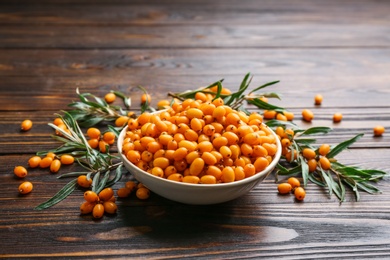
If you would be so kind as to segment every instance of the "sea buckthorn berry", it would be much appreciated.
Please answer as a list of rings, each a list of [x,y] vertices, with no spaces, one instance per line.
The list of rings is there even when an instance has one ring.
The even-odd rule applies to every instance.
[[[272,110],[265,110],[263,113],[263,117],[266,119],[274,119],[276,117],[277,113],[276,111]]]
[[[54,160],[56,156],[55,153],[51,152],[48,152],[46,155],[46,157],[49,157],[53,159]]]
[[[92,212],[94,207],[96,204],[97,203],[93,203],[87,201],[83,202],[80,206],[80,213],[83,214],[88,214]]]
[[[99,199],[98,195],[94,192],[90,190],[85,192],[84,193],[84,199],[89,202],[98,202],[99,200]]]
[[[28,161],[28,164],[30,168],[34,168],[38,167],[41,160],[41,157],[37,156],[35,156],[31,157]]]
[[[127,124],[129,119],[129,117],[125,116],[121,116],[119,117],[115,120],[115,124],[117,127],[121,127]]]
[[[111,93],[107,93],[104,97],[105,101],[108,103],[113,103],[115,101],[116,97],[116,95],[114,93],[110,92]]]
[[[18,189],[19,191],[19,193],[23,194],[27,194],[31,192],[33,188],[33,184],[31,182],[25,181],[27,182],[24,182],[20,184]]]
[[[209,124],[208,124],[204,126],[203,129],[203,133],[208,136],[212,136],[215,132],[216,133],[215,127],[213,125]]]
[[[127,123],[129,131],[130,130],[134,130],[138,128],[139,124],[137,120],[132,118],[130,118]]]
[[[304,109],[303,111],[302,109],[302,117],[304,121],[311,122],[313,120],[314,116],[313,112],[312,111],[308,109]]]
[[[203,175],[200,179],[200,183],[205,184],[216,184],[217,182],[217,180],[215,176],[211,175]]]
[[[114,192],[112,188],[108,187],[106,188],[105,188],[101,191],[100,191],[98,195],[100,200],[104,201],[108,201],[114,194]]]
[[[197,176],[201,173],[204,167],[205,162],[204,161],[202,158],[196,158],[192,163],[190,166],[190,175]]]
[[[219,149],[219,151],[223,157],[224,159],[229,158],[232,156],[232,152],[228,146],[221,146]]]
[[[295,198],[300,201],[302,201],[305,197],[306,193],[304,189],[301,187],[297,187],[294,191]]]
[[[197,184],[201,181],[200,180],[198,176],[193,176],[187,175],[189,176],[184,176],[183,178],[183,182],[188,183]]]
[[[60,160],[62,164],[66,165],[73,164],[74,162],[74,157],[70,155],[66,154],[62,155],[61,154]]]
[[[169,180],[175,181],[178,182],[182,182],[183,180],[183,175],[179,173],[174,173],[170,174],[167,178]]]
[[[51,163],[52,163],[53,159],[52,157],[45,157],[40,161],[39,166],[41,168],[46,168],[50,167]]]
[[[302,154],[304,158],[305,157],[308,160],[312,159],[316,157],[316,154],[314,150],[309,148],[305,148],[302,150]]]
[[[278,120],[283,121],[287,121],[287,117],[283,114],[281,113],[277,113],[276,118]]]
[[[374,134],[374,136],[382,136],[385,131],[385,128],[383,126],[377,125],[379,126],[375,126],[373,130]]]
[[[317,94],[316,96],[315,94],[314,101],[315,105],[321,105],[323,100],[323,96],[321,94]]]
[[[147,102],[149,105],[151,102],[151,98],[150,94],[145,93],[141,95],[141,103],[143,104]]]
[[[141,157],[141,155],[139,151],[135,150],[131,150],[127,152],[126,157],[128,160],[134,164],[136,164],[140,161]]]
[[[221,178],[222,182],[226,183],[233,182],[234,182],[235,178],[235,176],[234,169],[232,167],[228,166],[229,167],[224,167],[222,171],[222,175]]]
[[[333,122],[337,123],[341,121],[343,117],[344,116],[340,113],[335,113],[333,116]]]
[[[330,146],[327,144],[323,144],[319,147],[318,152],[319,154],[323,156],[325,156],[329,153],[330,149]]]
[[[213,100],[212,103],[212,104],[216,106],[216,107],[224,105],[223,99],[221,98],[217,98]]]
[[[92,127],[90,128],[88,128],[87,132],[87,136],[92,139],[98,139],[99,141],[101,133],[99,129]]]
[[[97,219],[102,218],[104,214],[104,208],[103,204],[102,204],[99,203],[95,205],[92,212],[93,217]]]
[[[291,185],[292,189],[295,189],[296,187],[300,187],[300,182],[297,178],[293,177],[289,177],[291,178],[288,178],[287,183],[289,183]]]
[[[28,173],[26,168],[22,166],[16,166],[14,169],[14,173],[17,177],[21,178],[25,178],[23,177],[27,176]]]
[[[203,158],[204,163],[206,163],[208,165],[215,165],[217,163],[217,159],[212,153],[208,152],[203,152],[201,156],[202,160]]]
[[[131,190],[125,187],[121,187],[123,188],[119,188],[117,191],[117,196],[120,198],[125,198],[129,196],[131,192]]]
[[[99,140],[94,138],[95,139],[91,139],[87,141],[90,147],[94,149],[96,149],[99,145]]]
[[[317,167],[317,163],[316,159],[311,159],[307,161],[308,166],[309,168],[309,172],[313,172],[315,171]]]
[[[50,165],[50,170],[52,173],[56,173],[60,170],[61,164],[60,160],[56,159],[55,160],[54,159]]]
[[[163,109],[170,105],[170,101],[168,100],[160,100],[159,102],[158,100],[157,106],[159,109]]]
[[[170,165],[164,169],[164,174],[166,178],[167,176],[167,179],[170,175],[175,174],[177,173],[177,169],[174,167],[176,166]]]
[[[163,169],[167,168],[169,165],[170,164],[169,159],[162,157],[160,157],[155,159],[154,158],[153,163],[154,167],[159,167]]]
[[[237,181],[241,180],[245,178],[245,175],[244,168],[240,166],[236,166],[238,167],[234,168],[235,177],[235,181]]]
[[[283,113],[284,115],[288,121],[292,121],[294,118],[294,113],[288,111],[284,111]]]
[[[103,141],[99,141],[98,143],[99,151],[103,153],[104,153],[108,152],[109,146],[110,145],[106,142],[102,140]]]
[[[77,180],[77,184],[80,186],[85,188],[89,188],[90,187],[92,183],[92,179],[88,179],[86,175],[82,175],[78,176]]]
[[[145,187],[140,187],[142,188],[138,188],[136,192],[136,197],[139,199],[143,200],[148,199],[150,195],[150,190]]]
[[[22,121],[21,126],[21,130],[23,131],[27,131],[31,129],[33,124],[34,123],[30,120],[29,119]]]
[[[262,146],[266,149],[269,156],[273,156],[275,155],[277,151],[277,147],[276,144],[270,143],[263,143]]]
[[[125,188],[130,189],[128,190],[133,191],[136,187],[137,184],[133,181],[127,181],[125,184]]]
[[[106,213],[111,214],[115,214],[117,211],[117,205],[113,202],[109,201],[105,201],[103,204],[104,210]]]
[[[250,164],[246,164],[243,169],[244,169],[245,177],[247,178],[252,176],[256,173],[256,169],[254,165],[249,163]]]
[[[281,194],[287,194],[292,191],[292,187],[291,184],[287,183],[280,183],[277,188],[278,188],[278,192]]]
[[[269,164],[269,162],[266,158],[262,157],[258,157],[260,158],[257,158],[253,164],[255,166],[256,172],[260,172],[264,170]]]
[[[322,169],[325,170],[329,170],[331,168],[331,164],[328,158],[324,157],[321,157],[318,162]]]
[[[164,170],[162,168],[158,167],[153,167],[151,171],[151,174],[158,177],[164,177]]]
[[[194,118],[202,119],[204,115],[203,111],[201,109],[197,108],[189,108],[186,115],[190,120]]]
[[[116,137],[114,133],[109,131],[107,132],[105,132],[103,136],[103,140],[107,143],[109,144],[113,144],[115,141],[115,137]]]
[[[53,124],[57,126],[65,123],[63,121],[61,118],[55,118],[53,122]]]
[[[174,165],[173,165],[176,169],[178,172],[182,172],[186,169],[187,169],[188,164],[187,161],[190,154],[195,153],[197,157],[192,158],[188,161],[192,160],[191,162],[191,164],[194,159],[199,157],[199,154],[195,151],[191,152],[191,153],[187,155],[186,160],[183,159],[184,160],[174,161]]]

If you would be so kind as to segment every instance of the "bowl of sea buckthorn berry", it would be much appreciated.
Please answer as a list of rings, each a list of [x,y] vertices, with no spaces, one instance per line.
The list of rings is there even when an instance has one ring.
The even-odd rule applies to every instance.
[[[118,138],[118,150],[124,165],[138,181],[142,183],[154,193],[171,200],[187,204],[201,205],[222,203],[239,197],[249,192],[269,175],[278,163],[281,155],[281,144],[276,134],[267,126],[263,122],[262,116],[257,113],[247,114],[224,105],[222,99],[215,99],[214,101],[200,104],[185,101],[178,105],[174,103],[171,108],[151,113],[145,112],[135,119],[130,119]]]

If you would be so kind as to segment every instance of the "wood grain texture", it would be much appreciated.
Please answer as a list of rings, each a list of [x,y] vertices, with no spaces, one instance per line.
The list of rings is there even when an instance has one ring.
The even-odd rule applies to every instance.
[[[337,156],[340,162],[365,168],[373,168],[390,172],[390,134],[390,73],[390,1],[336,1],[294,0],[290,1],[158,0],[145,1],[101,0],[88,1],[65,0],[2,0],[0,7],[0,259],[27,258],[63,259],[76,258],[219,259],[255,258],[270,259],[390,259],[390,177],[386,177],[377,184],[383,193],[375,195],[361,193],[361,200],[357,203],[352,192],[347,192],[346,201],[340,205],[336,196],[328,197],[327,190],[310,183],[306,186],[307,196],[301,204],[289,196],[278,196],[274,173],[246,195],[226,203],[210,206],[191,206],[173,202],[154,194],[146,201],[138,200],[134,194],[127,199],[118,199],[118,214],[95,221],[90,215],[78,215],[83,190],[77,190],[64,201],[45,211],[37,211],[32,208],[53,195],[71,179],[59,179],[47,169],[29,169],[28,179],[34,183],[35,190],[26,196],[18,195],[17,187],[23,181],[13,176],[14,165],[27,165],[27,160],[38,151],[49,150],[60,145],[49,136],[54,132],[48,125],[59,111],[69,109],[68,104],[77,99],[76,88],[101,97],[111,90],[119,90],[132,97],[133,111],[140,112],[139,98],[142,93],[136,86],[145,86],[152,95],[154,104],[169,93],[204,86],[223,78],[225,87],[236,90],[247,71],[253,74],[252,88],[277,79],[281,82],[267,90],[281,94],[282,100],[270,100],[273,104],[284,106],[295,114],[295,123],[302,128],[321,125],[334,128],[328,136],[318,136],[318,142],[336,144],[361,132],[366,134],[348,150]],[[312,123],[302,122],[300,113],[303,108],[310,108],[316,116]],[[35,123],[29,132],[20,132],[20,122],[27,118]],[[375,125],[382,125],[387,129],[383,137],[373,137],[372,130]],[[324,94],[322,106],[313,105],[313,96],[318,93]],[[345,116],[339,124],[332,123],[332,114],[339,111]],[[62,166],[61,173],[80,170],[79,165]],[[128,173],[113,189],[119,189],[132,176]]]

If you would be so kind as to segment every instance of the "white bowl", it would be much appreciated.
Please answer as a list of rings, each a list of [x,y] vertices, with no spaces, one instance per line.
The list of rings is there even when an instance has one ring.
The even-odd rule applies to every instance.
[[[118,147],[119,153],[124,165],[130,173],[132,173],[136,180],[142,183],[153,192],[165,198],[178,202],[187,204],[200,205],[215,204],[229,201],[239,197],[249,192],[270,174],[277,164],[281,156],[281,144],[275,133],[270,129],[271,133],[276,137],[277,151],[273,160],[266,169],[242,180],[230,183],[208,184],[193,184],[173,181],[158,177],[142,170],[130,162],[122,152],[122,144],[128,127],[125,127],[121,132],[118,138]]]

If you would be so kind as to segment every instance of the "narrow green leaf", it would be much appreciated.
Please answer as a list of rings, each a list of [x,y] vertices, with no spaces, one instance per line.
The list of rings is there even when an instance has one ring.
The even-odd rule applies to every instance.
[[[298,144],[306,146],[308,146],[314,143],[316,143],[317,140],[316,139],[306,138],[295,138],[294,141]]]
[[[300,135],[307,135],[322,134],[326,134],[333,130],[332,129],[328,127],[311,127],[301,132]],[[297,131],[295,132],[299,132],[301,131]]]
[[[35,207],[35,210],[42,210],[50,207],[58,203],[63,200],[75,190],[77,183],[77,179],[74,179],[67,184],[57,193],[51,198],[45,202]]]
[[[362,137],[365,134],[359,134],[354,137],[341,143],[340,143],[331,149],[331,150],[326,156],[326,157],[331,158],[333,158],[338,154],[349,147],[350,146]]]
[[[298,126],[293,123],[288,121],[284,121],[274,119],[267,121],[265,124],[270,127],[276,127],[280,126],[285,127],[290,127],[296,129]]]
[[[271,81],[273,82],[269,82],[264,84],[260,86],[255,88],[256,89],[251,90],[250,93],[253,93],[259,90],[272,85],[279,83],[281,81]]]
[[[266,110],[273,110],[281,113],[286,110],[287,109],[285,109],[281,107],[276,106],[263,101],[262,100],[258,98],[253,98],[255,99],[247,99],[247,102],[256,106],[259,108]]]
[[[315,184],[322,187],[326,187],[326,185],[323,181],[322,183],[322,180],[312,174],[309,174],[308,179]]]
[[[116,170],[115,169],[115,174],[114,178],[108,181],[107,180],[106,186],[109,187],[113,185],[120,180],[121,180],[123,173],[123,164],[119,166],[118,166]]]
[[[99,184],[100,176],[100,172],[99,172],[95,173],[95,174],[92,180],[91,189],[92,191],[96,192]]]
[[[376,187],[375,186],[370,184],[366,182],[358,182],[357,184],[358,188],[368,193],[373,194],[381,193],[381,190],[380,190]]]
[[[301,167],[303,182],[303,186],[306,187],[307,185],[309,173],[309,169],[308,165],[302,156],[299,156],[299,159]]]
[[[333,180],[321,167],[319,172],[324,180],[328,189],[328,195],[331,196],[333,192],[333,187],[332,182]]]
[[[343,182],[350,186],[355,195],[356,201],[359,201],[360,199],[360,195],[356,182],[352,181],[354,180],[346,179],[342,179]]]

